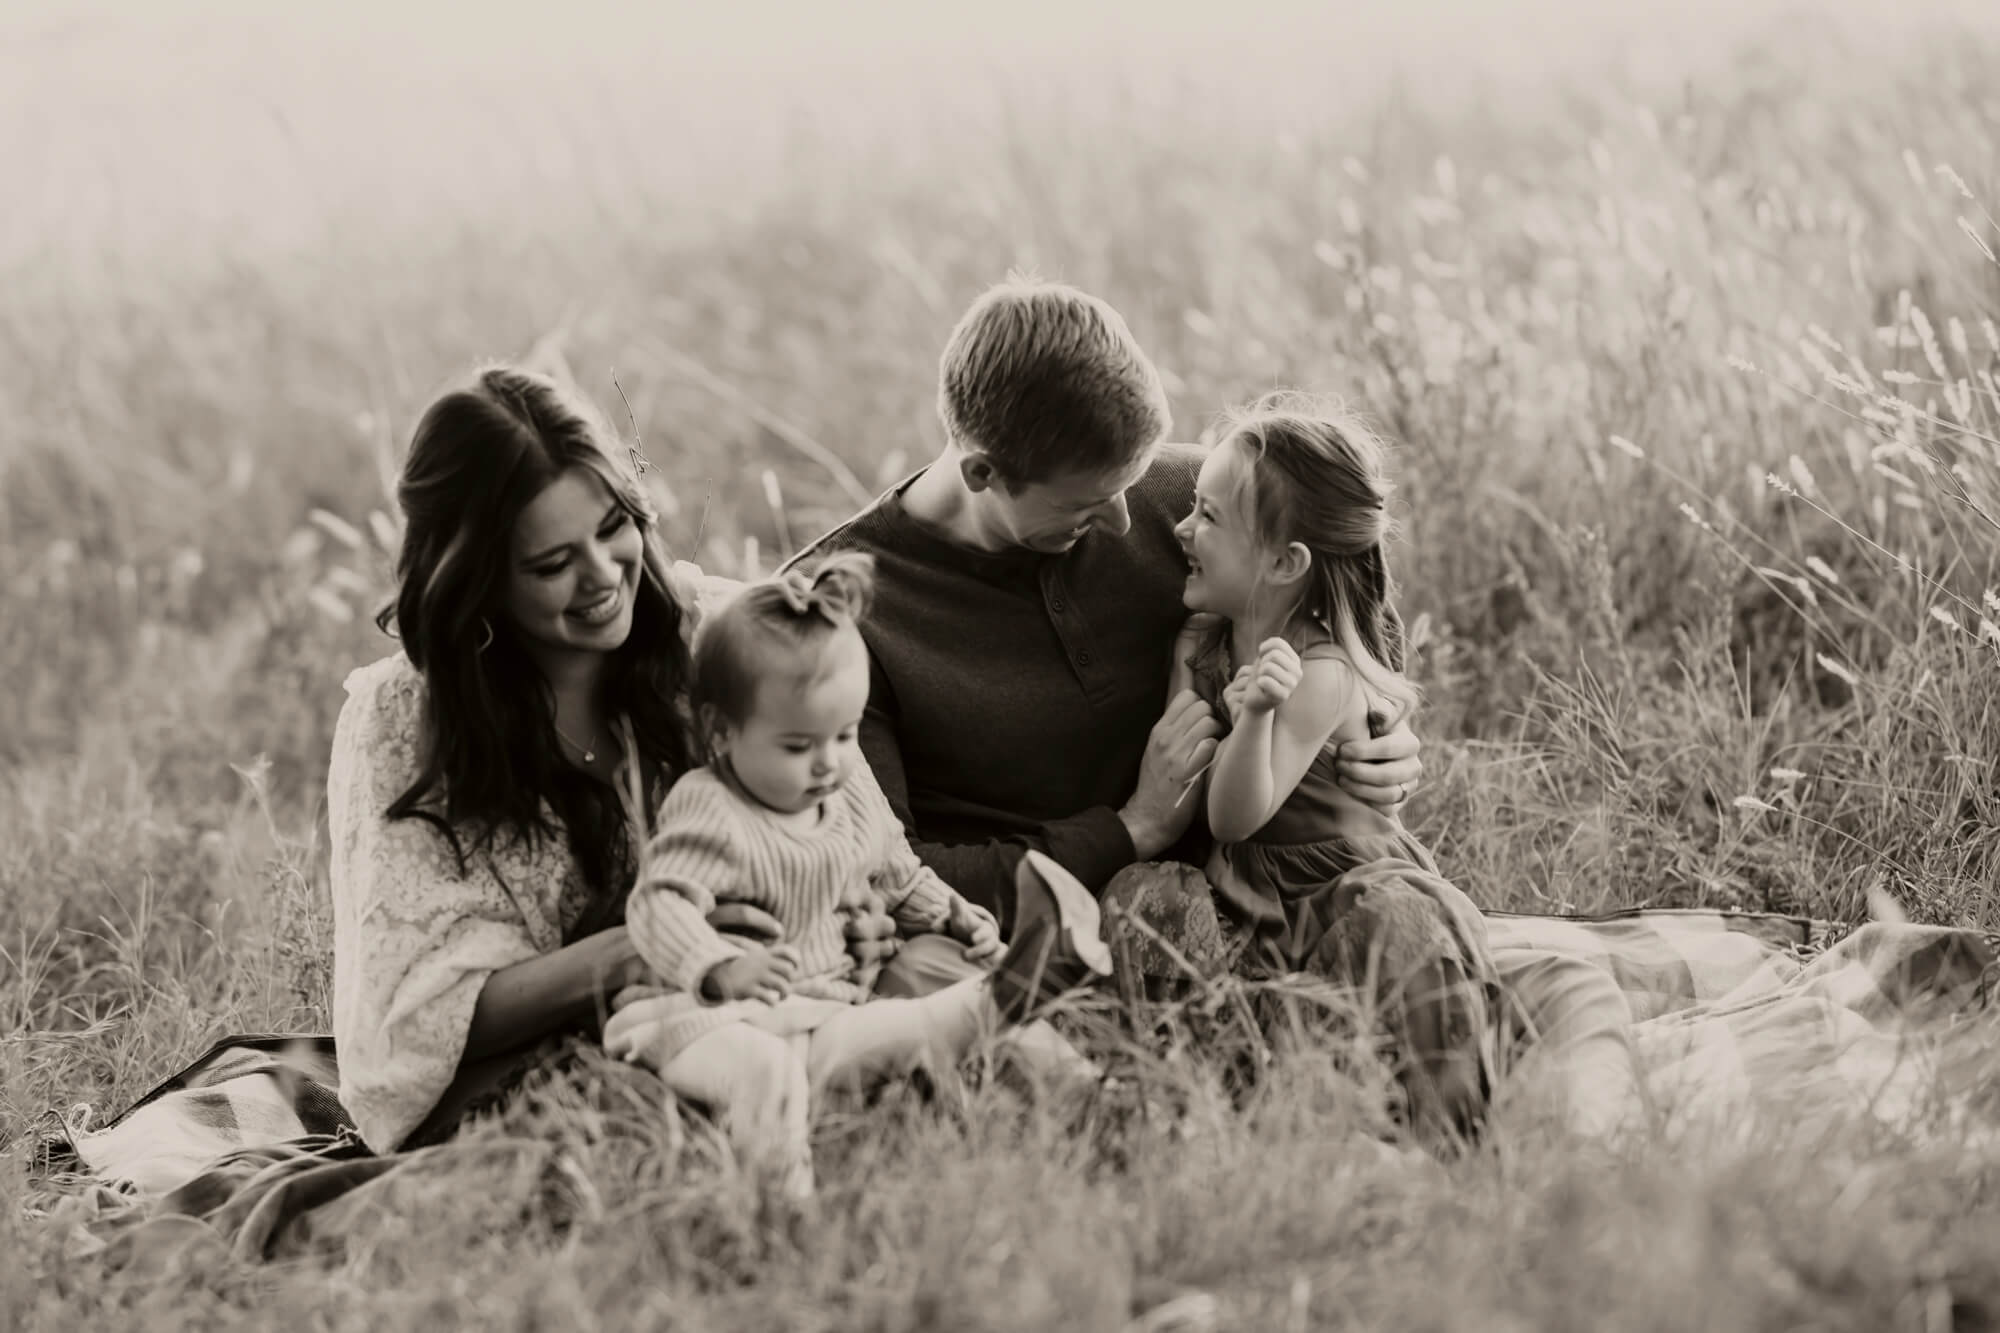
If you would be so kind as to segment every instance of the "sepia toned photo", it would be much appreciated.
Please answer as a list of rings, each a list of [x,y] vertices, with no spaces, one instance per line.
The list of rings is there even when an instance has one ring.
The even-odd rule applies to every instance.
[[[1107,1330],[1911,1330],[2000,1328],[2000,382],[2000,10],[1983,0],[1411,0],[614,3],[13,0],[0,15],[0,1329]]]

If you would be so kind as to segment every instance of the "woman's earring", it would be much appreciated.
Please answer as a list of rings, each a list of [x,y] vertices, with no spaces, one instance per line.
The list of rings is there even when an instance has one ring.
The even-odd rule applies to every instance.
[[[493,642],[494,634],[490,621],[482,615],[480,622],[483,637],[475,650],[476,654],[482,654],[490,648]]]

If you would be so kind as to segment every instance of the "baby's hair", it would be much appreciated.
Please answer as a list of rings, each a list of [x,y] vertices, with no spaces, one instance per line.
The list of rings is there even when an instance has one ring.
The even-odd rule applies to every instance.
[[[1395,706],[1394,721],[1408,715],[1418,702],[1419,692],[1401,674],[1404,658],[1401,627],[1394,610],[1383,545],[1395,534],[1386,506],[1394,487],[1386,474],[1387,445],[1362,419],[1337,400],[1290,392],[1271,393],[1225,417],[1224,445],[1244,452],[1239,508],[1252,522],[1259,540],[1274,549],[1300,542],[1312,556],[1296,617],[1323,630],[1343,649],[1368,687]]]
[[[859,552],[840,552],[791,568],[747,587],[704,622],[694,649],[690,695],[702,734],[709,740],[721,724],[742,725],[755,707],[759,684],[777,674],[793,678],[799,689],[820,682],[833,670],[834,660],[827,649],[842,633],[855,631],[873,602],[873,556]]]

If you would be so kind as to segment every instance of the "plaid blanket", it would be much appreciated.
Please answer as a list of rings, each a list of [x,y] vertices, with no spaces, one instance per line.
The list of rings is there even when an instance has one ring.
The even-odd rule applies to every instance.
[[[1518,949],[1582,957],[1613,976],[1632,1009],[1632,1042],[1662,1125],[1681,1135],[1747,1133],[1759,1110],[1782,1106],[1787,1117],[1869,1114],[1896,1131],[1991,1135],[1983,1120],[1941,1096],[1942,1053],[1989,996],[1996,952],[1993,938],[1971,930],[1881,922],[1855,928],[1780,915],[1640,909],[1590,918],[1489,913],[1489,944],[1496,958]],[[412,1162],[427,1162],[426,1177],[461,1153],[518,1152],[527,1175],[552,1170],[547,1152],[535,1145],[446,1144],[384,1158],[367,1153],[338,1104],[335,1053],[327,1037],[264,1035],[223,1040],[101,1128],[79,1115],[56,1118],[41,1146],[43,1171],[95,1186],[78,1217],[128,1214],[108,1255],[124,1263],[197,1233],[248,1257],[289,1253],[313,1235],[340,1231],[340,1219],[374,1199]]]
[[[1489,913],[1489,939],[1496,959],[1518,949],[1583,958],[1612,975],[1631,1010],[1630,1036],[1654,1123],[1672,1138],[1752,1136],[1782,1122],[1793,1133],[1867,1116],[1891,1132],[1913,1136],[1947,1135],[1958,1141],[1994,1133],[1951,1088],[1955,1058],[1991,1063],[1979,1030],[1963,1020],[1987,1006],[1995,974],[1995,939],[1978,931],[1901,923],[1872,923],[1855,927],[1776,915],[1649,909],[1584,918]]]

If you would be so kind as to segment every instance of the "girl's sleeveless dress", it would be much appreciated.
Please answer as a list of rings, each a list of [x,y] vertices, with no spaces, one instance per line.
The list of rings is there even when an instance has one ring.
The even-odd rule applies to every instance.
[[[1242,963],[1274,972],[1304,969],[1332,922],[1335,885],[1358,866],[1399,861],[1430,876],[1439,875],[1431,852],[1392,815],[1351,796],[1338,786],[1336,771],[1338,745],[1330,740],[1315,757],[1297,786],[1264,826],[1242,842],[1217,844],[1206,869],[1223,915],[1244,936]],[[1222,694],[1231,678],[1225,635],[1210,635],[1189,659],[1195,691],[1212,706],[1225,729],[1230,725]],[[1330,647],[1303,652],[1305,660],[1339,655]]]

